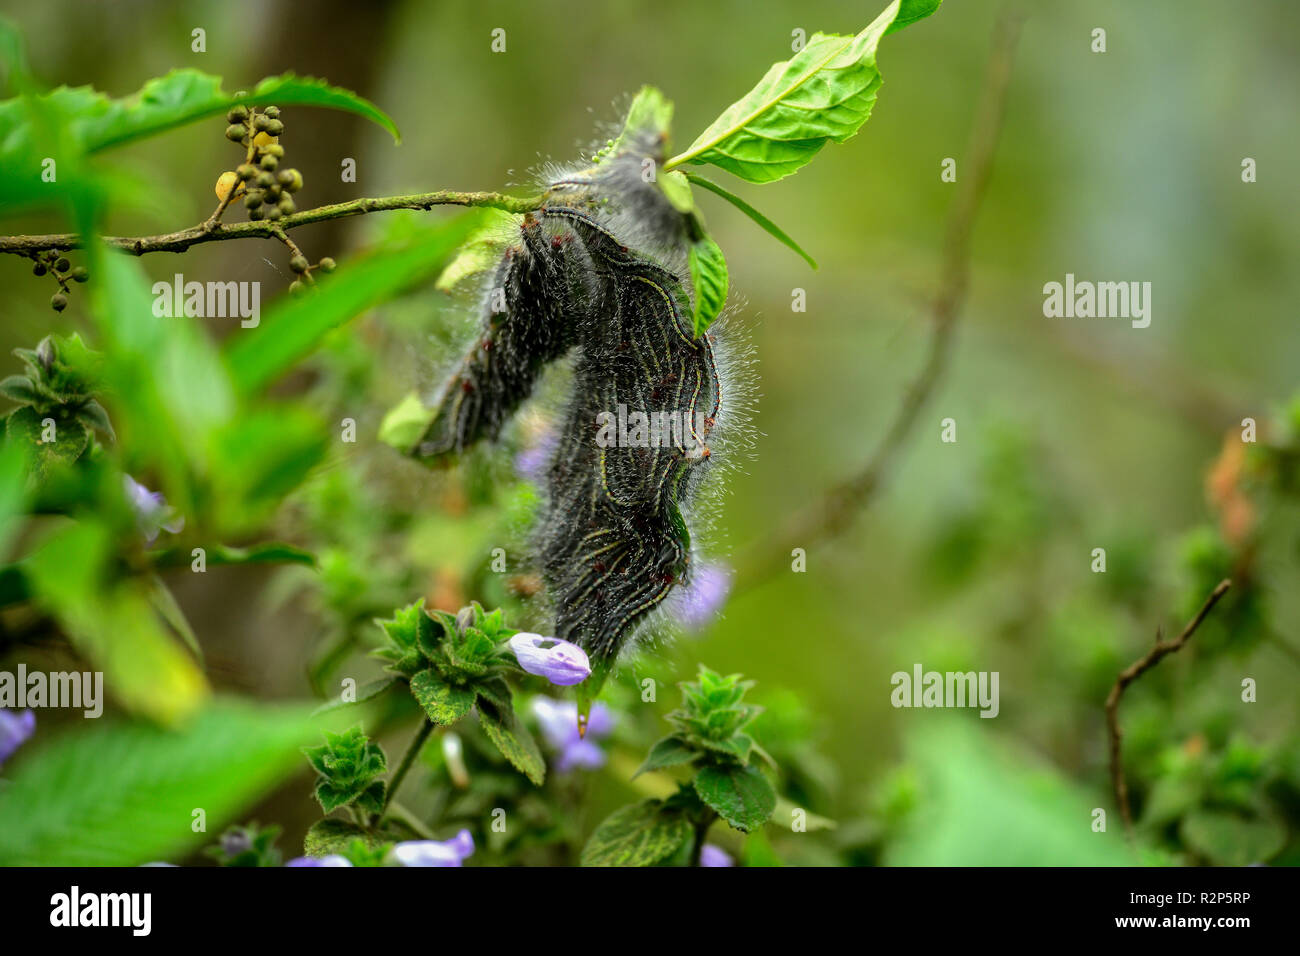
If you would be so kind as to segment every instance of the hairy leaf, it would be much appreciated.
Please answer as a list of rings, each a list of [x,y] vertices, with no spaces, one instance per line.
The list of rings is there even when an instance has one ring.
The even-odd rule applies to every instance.
[[[498,709],[489,703],[481,702],[479,708],[480,723],[489,739],[508,761],[536,785],[541,786],[545,777],[545,764],[534,738],[512,712]]]
[[[659,800],[648,800],[615,811],[600,824],[589,839],[581,854],[581,866],[651,866],[676,852],[691,836],[691,826],[683,813],[665,809]]]
[[[752,767],[728,766],[724,767],[704,767],[694,778],[694,787],[699,797],[732,827],[743,832],[754,830],[770,818],[777,802],[774,789],[761,772]]]
[[[475,703],[475,694],[473,690],[446,683],[429,668],[414,675],[411,679],[411,692],[430,720],[441,725],[453,725],[469,713]]]

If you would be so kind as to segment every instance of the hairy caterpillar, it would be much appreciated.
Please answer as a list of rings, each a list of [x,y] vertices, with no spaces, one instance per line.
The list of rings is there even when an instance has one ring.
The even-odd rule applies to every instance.
[[[692,496],[712,457],[707,442],[723,403],[711,336],[694,337],[691,285],[686,265],[691,223],[643,172],[662,161],[665,131],[650,127],[625,131],[618,147],[591,169],[552,180],[542,207],[519,223],[519,238],[505,249],[489,287],[478,338],[449,380],[416,455],[436,459],[459,452],[481,439],[491,440],[530,393],[544,365],[573,351],[574,383],[547,476],[547,502],[537,533],[541,571],[554,612],[556,636],[580,644],[601,665],[613,659],[641,620],[689,578],[692,541],[680,507]],[[601,441],[600,421],[626,409],[644,416],[640,421],[675,424],[633,441]]]

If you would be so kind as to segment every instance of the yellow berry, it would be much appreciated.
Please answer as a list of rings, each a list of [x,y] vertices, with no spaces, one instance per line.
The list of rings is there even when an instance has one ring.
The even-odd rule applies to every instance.
[[[260,131],[253,137],[253,145],[256,147],[262,147],[274,144],[278,142],[278,137],[271,135],[264,131]]]
[[[235,196],[241,195],[243,191],[243,185],[237,173],[233,171],[227,171],[220,176],[215,187],[215,192],[218,199],[224,201],[233,189],[235,190]]]

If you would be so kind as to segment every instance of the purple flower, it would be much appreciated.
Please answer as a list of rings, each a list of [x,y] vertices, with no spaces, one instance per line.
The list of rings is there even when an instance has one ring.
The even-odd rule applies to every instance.
[[[27,740],[33,735],[35,728],[35,715],[33,710],[16,711],[0,708],[0,767]]]
[[[580,683],[591,675],[591,668],[587,654],[579,647],[568,642],[528,632],[521,632],[510,639],[509,644],[525,672],[546,677],[552,683],[559,686],[570,686]]]
[[[475,847],[472,836],[468,830],[462,829],[455,837],[446,841],[432,841],[434,840],[400,842],[392,849],[392,854],[402,866],[415,867],[459,867],[466,858],[473,854]]]
[[[724,604],[729,593],[731,582],[730,568],[720,563],[701,562],[695,566],[687,586],[682,589],[679,607],[683,625],[692,630],[699,630],[712,621]]]
[[[706,843],[701,849],[700,867],[731,867],[735,865],[734,860],[724,851],[715,845]]]
[[[318,858],[305,856],[295,858],[286,863],[285,867],[350,867],[354,865],[346,858],[337,854],[333,854]]]
[[[128,475],[123,475],[126,498],[136,514],[137,522],[147,544],[153,544],[161,529],[174,534],[180,532],[184,526],[184,519],[174,513],[161,493],[151,491]]]
[[[514,463],[517,473],[526,480],[537,484],[543,480],[546,467],[558,443],[558,432],[553,428],[548,428],[533,442],[515,455]]]
[[[532,709],[539,722],[543,736],[551,748],[559,753],[555,766],[556,772],[565,773],[573,769],[598,769],[605,764],[605,754],[594,740],[611,733],[614,722],[611,712],[600,701],[594,704],[588,718],[585,737],[580,737],[577,722],[578,713],[576,703],[538,696],[532,703]]]

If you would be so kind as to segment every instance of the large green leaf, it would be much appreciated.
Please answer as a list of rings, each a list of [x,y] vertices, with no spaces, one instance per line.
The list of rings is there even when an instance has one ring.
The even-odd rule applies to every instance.
[[[769,820],[776,806],[776,792],[762,773],[753,767],[731,765],[724,767],[703,767],[692,781],[699,797],[732,827],[743,832],[750,832]]]
[[[315,290],[299,297],[283,297],[270,309],[256,329],[235,332],[226,357],[237,389],[245,395],[266,385],[310,353],[330,331],[436,275],[442,266],[483,221],[477,210],[425,231],[396,248],[380,247],[364,257],[341,267],[336,273],[322,280]]]
[[[598,826],[584,847],[581,856],[581,866],[651,866],[678,851],[691,835],[691,825],[681,811],[664,809],[660,800],[648,800],[615,811]]]
[[[667,170],[686,163],[715,165],[753,183],[773,182],[800,170],[828,142],[842,143],[853,136],[870,116],[882,78],[876,66],[876,47],[885,34],[931,14],[938,6],[937,0],[894,0],[874,22],[855,36],[815,33],[796,57],[774,64],[760,82],[746,95],[726,109],[687,149],[664,165]]]
[[[148,137],[211,116],[222,114],[237,104],[326,107],[356,113],[379,124],[401,141],[394,122],[373,104],[351,92],[313,78],[285,74],[264,79],[250,92],[228,93],[223,90],[221,78],[187,67],[148,81],[138,92],[116,99],[90,87],[59,87],[36,98],[39,106],[47,106],[65,120],[73,146],[88,154]],[[19,98],[0,102],[0,129],[6,133],[0,153],[7,161],[27,144],[26,126],[32,114],[32,102]]]
[[[0,866],[132,865],[178,856],[204,842],[210,842],[221,827],[301,767],[299,749],[313,734],[305,708],[294,706],[261,706],[225,699],[208,705],[183,732],[166,731],[141,723],[92,722],[50,742],[35,741],[6,768],[6,785],[0,788]],[[207,833],[193,831],[194,810],[204,811]]]

